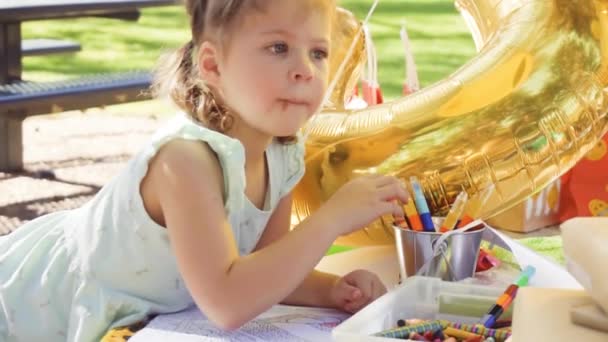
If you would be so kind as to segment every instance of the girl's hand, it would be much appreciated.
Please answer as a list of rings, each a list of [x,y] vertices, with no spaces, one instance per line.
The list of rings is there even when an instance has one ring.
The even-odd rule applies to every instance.
[[[337,235],[345,235],[362,228],[382,216],[387,214],[391,214],[399,218],[404,218],[403,208],[394,200],[398,200],[406,204],[410,198],[403,181],[391,176],[377,175],[367,175],[356,178],[345,184],[319,209],[319,212],[325,212],[329,219],[336,222],[334,226],[337,230]]]
[[[356,270],[338,279],[334,284],[330,291],[330,298],[334,307],[350,313],[355,313],[382,295],[386,293],[387,290],[376,274],[370,272],[365,270]]]

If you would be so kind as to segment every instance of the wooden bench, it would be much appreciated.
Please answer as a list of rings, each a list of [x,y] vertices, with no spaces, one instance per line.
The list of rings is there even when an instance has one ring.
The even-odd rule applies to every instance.
[[[92,17],[100,17],[132,21],[137,21],[141,16],[140,10],[144,8],[179,5],[180,0],[18,0],[9,1],[0,0],[0,172],[21,170],[23,166],[22,149],[22,122],[27,116],[44,114],[67,110],[83,109],[148,99],[147,90],[151,82],[151,75],[146,72],[138,72],[88,76],[74,80],[45,83],[40,83],[24,81],[22,76],[23,66],[22,60],[24,56],[76,51],[77,47],[73,44],[64,44],[60,42],[33,42],[28,46],[22,47],[22,23],[27,21]]]
[[[44,83],[20,81],[0,86],[0,160],[1,170],[13,171],[22,169],[23,165],[22,150],[22,122],[28,116],[110,105],[145,100],[150,98],[147,91],[151,83],[152,77],[149,72],[128,72],[123,73],[88,76],[72,80]]]
[[[53,54],[66,53],[70,53],[77,52],[81,50],[81,45],[75,42],[66,40],[46,39],[30,39],[22,41],[22,57],[33,56],[39,56]]]

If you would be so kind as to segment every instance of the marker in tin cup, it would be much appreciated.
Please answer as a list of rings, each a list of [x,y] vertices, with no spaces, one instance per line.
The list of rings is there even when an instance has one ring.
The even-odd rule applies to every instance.
[[[403,229],[410,229],[410,225],[408,224],[407,219],[405,216],[397,216],[393,215],[393,217],[394,225],[395,225]],[[398,205],[400,205],[400,201],[396,200],[393,201],[393,202]]]
[[[411,229],[417,231],[423,231],[423,226],[417,211],[416,206],[414,199],[410,196],[408,191],[408,196],[410,197],[409,201],[403,206],[407,220]]]
[[[476,195],[470,198],[464,208],[464,211],[461,219],[456,228],[461,228],[479,218],[480,213],[483,206],[487,201],[495,189],[493,184]]]
[[[418,181],[417,177],[413,176],[410,179],[410,183],[412,187],[414,194],[414,198],[415,202],[424,231],[431,232],[436,232],[431,216],[430,211],[419,182]]]
[[[467,203],[468,197],[467,193],[463,190],[456,198],[440,229],[440,232],[445,232],[455,229],[453,228],[457,225],[464,210],[465,204]]]

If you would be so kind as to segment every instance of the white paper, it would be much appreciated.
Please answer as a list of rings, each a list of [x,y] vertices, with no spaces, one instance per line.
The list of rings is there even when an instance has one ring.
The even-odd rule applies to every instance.
[[[268,341],[296,341],[300,342],[311,341],[331,341],[331,330],[350,315],[330,309],[276,305],[271,309],[245,325],[236,331],[228,332],[219,329],[204,316],[196,307],[178,313],[158,316],[143,329],[130,338],[128,342],[147,342],[170,341],[190,342],[225,341],[249,342]]]

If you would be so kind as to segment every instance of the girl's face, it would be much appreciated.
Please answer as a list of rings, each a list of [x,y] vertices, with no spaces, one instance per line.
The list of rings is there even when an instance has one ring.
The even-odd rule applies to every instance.
[[[217,60],[218,74],[217,87],[225,103],[237,114],[238,120],[265,135],[272,136],[293,136],[319,108],[326,90],[328,81],[328,61],[331,19],[327,10],[298,4],[301,0],[295,1],[272,1],[272,5],[262,11],[254,11],[251,15],[245,14],[243,22],[236,25],[231,34],[226,54]]]

